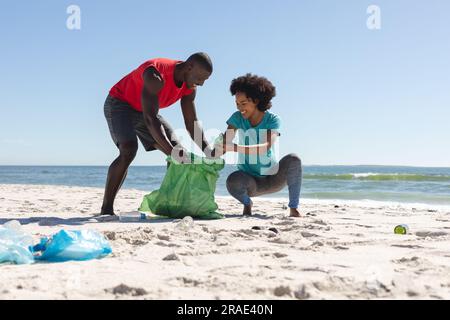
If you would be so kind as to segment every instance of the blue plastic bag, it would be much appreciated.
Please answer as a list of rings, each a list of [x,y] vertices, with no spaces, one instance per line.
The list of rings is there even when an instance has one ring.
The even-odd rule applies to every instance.
[[[33,240],[31,236],[27,234],[23,231],[19,222],[17,221],[11,221],[0,227],[0,263],[28,264],[33,263],[34,259],[32,254],[29,248],[32,244]]]
[[[112,251],[109,243],[102,234],[92,230],[83,230],[71,231],[61,230],[49,239],[45,238],[41,239],[41,243],[34,247],[34,251],[42,251],[42,256],[35,256],[36,260],[55,262],[62,262],[72,260],[83,261],[93,259],[101,258],[111,253]]]

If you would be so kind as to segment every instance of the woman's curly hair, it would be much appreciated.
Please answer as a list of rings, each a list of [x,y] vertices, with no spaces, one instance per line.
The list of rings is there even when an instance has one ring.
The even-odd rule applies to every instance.
[[[247,73],[246,75],[233,79],[231,83],[230,90],[233,96],[238,92],[245,93],[247,97],[252,99],[253,101],[258,100],[259,102],[257,106],[258,109],[263,112],[271,108],[272,104],[271,101],[276,95],[276,89],[273,85],[267,78],[254,75]]]

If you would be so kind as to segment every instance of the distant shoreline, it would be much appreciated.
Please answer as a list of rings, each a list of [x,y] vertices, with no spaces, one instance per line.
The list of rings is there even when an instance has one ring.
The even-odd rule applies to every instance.
[[[399,168],[424,169],[428,168],[437,169],[450,169],[450,167],[442,166],[433,166],[411,165],[387,165],[365,164],[355,164],[357,165],[349,164],[303,164],[303,167],[363,167],[384,168],[395,167]],[[78,165],[43,165],[13,164],[4,164],[0,166],[1,167],[109,167],[109,164],[103,165],[86,165],[82,164]],[[165,164],[145,165],[133,165],[133,164],[129,167],[165,167]],[[226,166],[235,166],[235,164],[226,164]]]

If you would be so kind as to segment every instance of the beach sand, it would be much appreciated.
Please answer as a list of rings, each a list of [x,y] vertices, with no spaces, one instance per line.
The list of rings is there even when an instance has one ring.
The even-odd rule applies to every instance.
[[[117,218],[107,219],[91,217],[98,213],[104,189],[95,188],[29,185],[0,185],[0,224],[17,219],[37,242],[40,236],[51,235],[62,229],[93,229],[102,232],[110,241],[114,253],[105,258],[91,261],[24,265],[0,265],[0,299],[450,299],[450,209],[427,206],[362,202],[304,201],[301,208],[302,218],[290,218],[286,208],[287,200],[254,199],[254,216],[243,218],[241,205],[232,198],[218,197],[217,202],[226,219],[211,221],[195,220],[194,227],[187,232],[176,227],[178,220],[152,220],[141,223],[122,223]],[[146,192],[135,190],[121,190],[116,201],[116,213],[136,210]],[[393,233],[394,226],[402,223],[410,225],[410,235],[397,235]]]

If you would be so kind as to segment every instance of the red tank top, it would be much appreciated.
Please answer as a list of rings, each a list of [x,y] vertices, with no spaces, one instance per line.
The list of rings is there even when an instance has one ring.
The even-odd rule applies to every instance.
[[[176,64],[182,61],[161,58],[157,58],[145,62],[136,69],[127,75],[111,88],[110,93],[111,96],[127,103],[136,110],[142,112],[142,106],[141,101],[143,85],[143,74],[146,69],[153,66],[160,74],[164,82],[164,85],[158,95],[159,105],[160,108],[165,108],[173,104],[184,96],[192,93],[192,90],[188,89],[185,83],[179,89],[176,85],[173,76]]]

